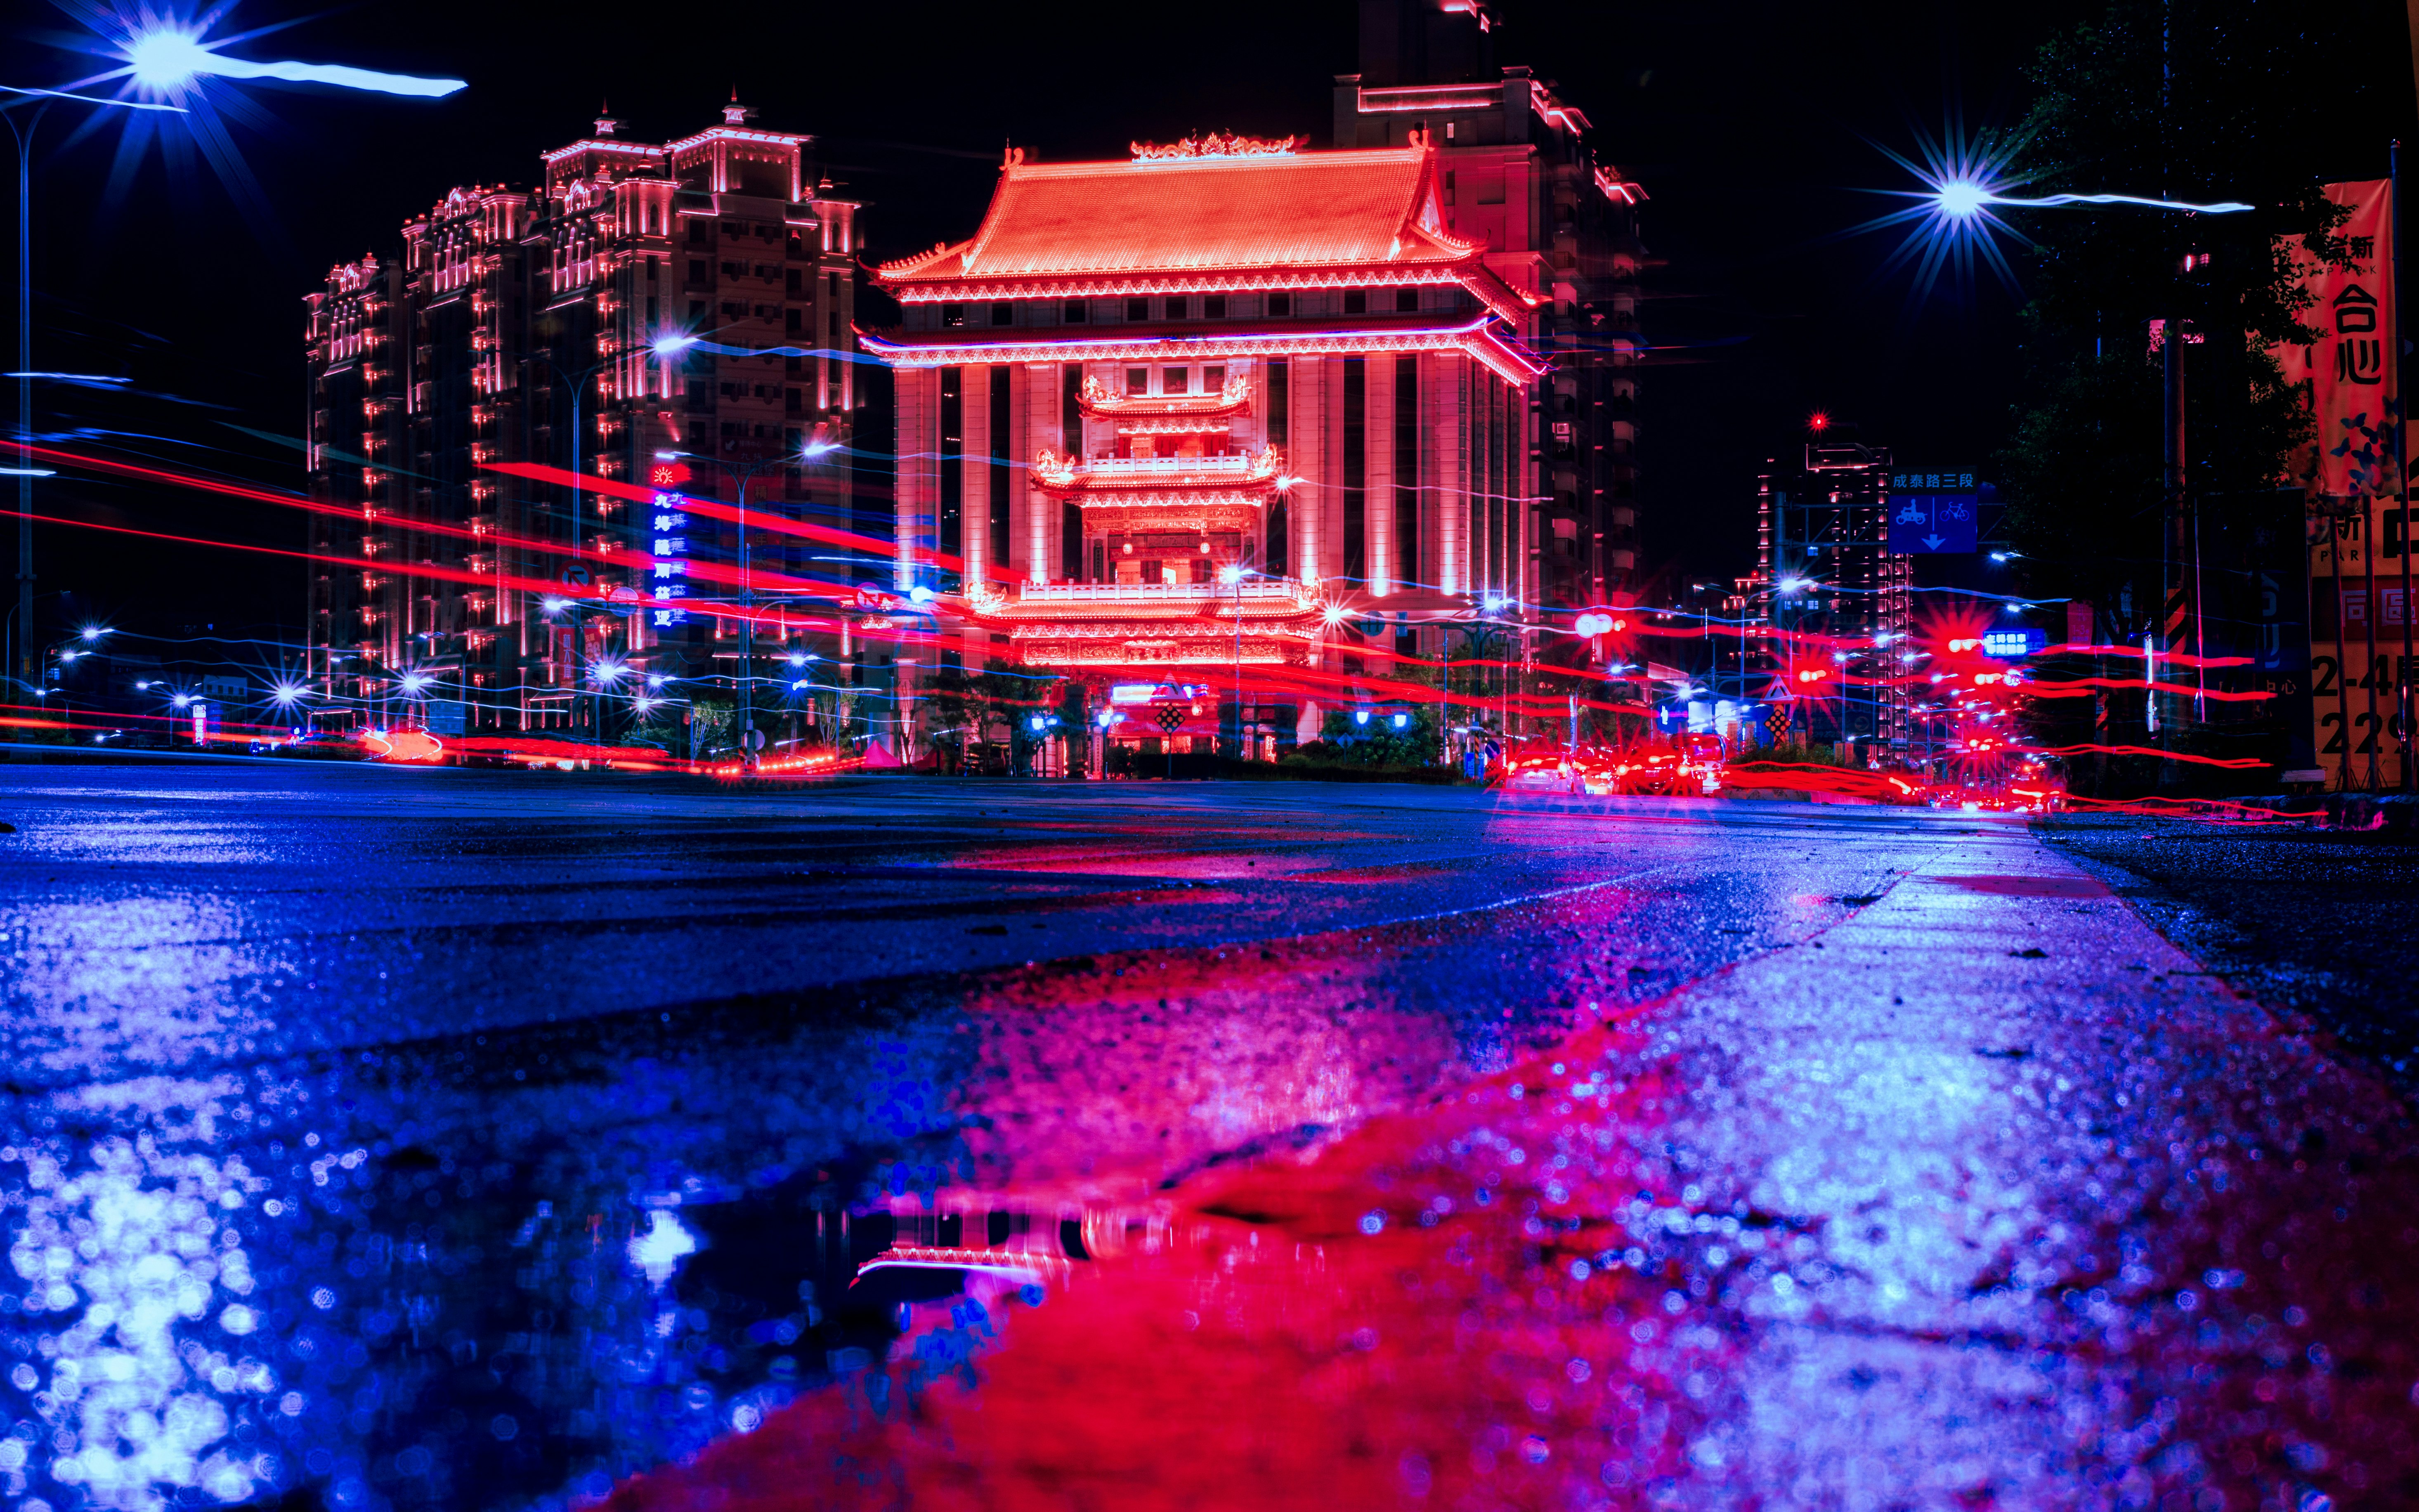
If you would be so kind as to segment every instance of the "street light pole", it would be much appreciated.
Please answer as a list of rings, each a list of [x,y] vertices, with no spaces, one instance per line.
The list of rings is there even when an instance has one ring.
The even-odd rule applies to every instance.
[[[18,667],[14,670],[21,682],[30,679],[34,587],[32,510],[32,383],[30,269],[30,149],[35,131],[47,109],[47,100],[36,108],[22,124],[13,117],[8,118],[18,142],[17,313],[18,437],[17,471],[19,565],[15,635]]]
[[[0,93],[19,97],[0,110],[14,134],[18,147],[17,303],[17,476],[19,567],[13,673],[22,683],[30,685],[36,669],[32,643],[34,591],[32,509],[32,482],[37,473],[32,461],[32,386],[35,381],[31,353],[30,153],[35,131],[54,99],[67,99],[100,106],[187,114],[185,107],[0,85]],[[8,112],[29,100],[36,102],[22,122]]]

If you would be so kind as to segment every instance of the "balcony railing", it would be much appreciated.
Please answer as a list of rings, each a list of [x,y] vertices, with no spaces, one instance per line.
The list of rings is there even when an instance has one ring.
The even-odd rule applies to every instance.
[[[1275,482],[1283,463],[1272,446],[1256,455],[1180,455],[1077,459],[1044,450],[1033,463],[1032,477],[1045,489],[1073,491],[1094,488],[1121,489],[1161,487],[1256,487]]]
[[[1215,582],[1036,584],[1020,584],[1017,596],[1024,602],[1056,603],[1121,603],[1150,604],[1230,602],[1301,601],[1300,585],[1286,579],[1248,579],[1238,584]]]

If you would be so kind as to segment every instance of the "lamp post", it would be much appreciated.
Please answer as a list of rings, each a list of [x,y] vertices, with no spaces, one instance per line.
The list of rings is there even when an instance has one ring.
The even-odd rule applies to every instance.
[[[584,393],[595,375],[615,366],[619,358],[610,358],[575,371],[564,368],[548,351],[534,354],[553,371],[556,380],[564,383],[571,394],[571,450],[570,454],[571,527],[572,558],[576,564],[584,558],[582,532],[582,494],[580,459],[584,434],[582,427]],[[584,605],[574,597],[571,607],[575,663],[584,662]],[[591,733],[602,742],[601,707],[591,702]]]
[[[32,478],[46,474],[32,464],[32,386],[35,381],[31,350],[30,210],[30,151],[37,128],[54,100],[69,100],[96,106],[186,114],[184,106],[0,85],[0,93],[14,97],[0,105],[0,117],[9,125],[18,147],[17,303],[17,458],[12,471],[17,478],[19,565],[15,635],[15,674],[21,683],[31,681],[33,671],[33,584]],[[12,112],[31,104],[22,119]]]
[[[1249,570],[1238,562],[1227,564],[1221,572],[1222,579],[1233,587],[1235,594],[1234,605],[1235,626],[1233,674],[1234,685],[1233,702],[1236,737],[1236,755],[1239,760],[1248,760],[1248,738],[1245,733],[1241,698],[1240,659],[1240,642],[1242,624],[1242,582]]]

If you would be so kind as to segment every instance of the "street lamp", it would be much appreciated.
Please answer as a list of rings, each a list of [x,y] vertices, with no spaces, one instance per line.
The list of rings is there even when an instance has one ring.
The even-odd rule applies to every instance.
[[[1234,587],[1235,596],[1234,711],[1236,737],[1235,748],[1237,759],[1249,759],[1248,742],[1244,733],[1240,675],[1240,641],[1242,624],[1241,586],[1248,570],[1239,561],[1221,568],[1221,580]]]
[[[32,466],[32,386],[36,378],[31,350],[30,150],[36,130],[53,100],[69,100],[101,107],[187,114],[185,107],[172,104],[112,99],[50,90],[0,85],[0,93],[14,97],[0,105],[0,119],[6,119],[16,138],[18,149],[17,321],[16,377],[18,380],[17,466],[9,471],[18,479],[19,593],[15,614],[16,675],[21,682],[31,680],[33,671],[33,478],[51,474]],[[22,120],[10,112],[32,105]]]

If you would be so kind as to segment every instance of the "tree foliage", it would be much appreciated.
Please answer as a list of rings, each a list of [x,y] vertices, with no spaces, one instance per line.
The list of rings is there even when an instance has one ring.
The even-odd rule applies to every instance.
[[[2002,212],[2028,237],[2026,336],[2032,393],[2015,415],[1999,470],[2011,500],[2009,529],[2030,559],[2033,592],[2114,601],[2123,586],[2157,583],[2165,493],[2161,367],[2150,351],[2149,322],[2186,322],[2200,340],[2187,347],[2187,468],[2204,522],[2240,520],[2273,507],[2292,454],[2309,436],[2309,418],[2269,347],[2312,340],[2292,248],[2340,264],[2350,252],[2321,181],[2349,158],[2344,137],[2376,47],[2400,39],[2396,18],[2370,4],[2316,7],[2247,0],[2226,4],[2123,0],[2045,46],[2031,72],[2037,91],[2015,162],[2026,194],[2118,192],[2195,202],[2246,201],[2251,211],[2215,216],[2122,207]],[[2136,621],[2156,613],[2155,594],[2135,592]],[[2377,142],[2372,176],[2384,173],[2384,142]]]

